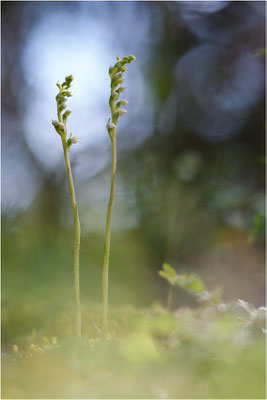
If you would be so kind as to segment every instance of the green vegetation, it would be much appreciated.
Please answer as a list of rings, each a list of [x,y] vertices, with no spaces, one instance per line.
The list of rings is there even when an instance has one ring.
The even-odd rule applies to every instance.
[[[257,308],[243,300],[223,302],[221,290],[212,288],[195,273],[184,273],[185,268],[164,263],[157,276],[155,270],[165,257],[165,252],[185,259],[201,247],[208,235],[200,239],[192,252],[191,239],[200,236],[207,215],[205,207],[223,210],[241,208],[239,201],[243,200],[243,192],[223,191],[212,189],[202,207],[194,191],[199,182],[194,181],[203,162],[198,153],[191,151],[178,157],[173,166],[175,172],[156,194],[151,188],[146,193],[143,189],[153,181],[152,176],[160,175],[161,167],[157,170],[152,166],[138,168],[139,178],[136,193],[141,192],[139,210],[143,220],[141,227],[115,232],[113,251],[115,262],[112,276],[109,278],[109,268],[112,210],[115,197],[116,155],[116,128],[118,120],[126,111],[121,108],[128,100],[118,98],[124,90],[122,76],[127,71],[126,64],[135,60],[134,55],[119,59],[109,71],[111,82],[111,93],[109,101],[111,116],[107,124],[112,150],[111,184],[106,223],[102,285],[103,305],[100,300],[101,272],[99,262],[102,256],[101,235],[97,230],[83,235],[83,244],[90,242],[90,248],[85,245],[81,246],[81,305],[79,275],[80,253],[80,224],[69,157],[70,147],[81,140],[67,133],[67,119],[72,111],[66,110],[66,101],[71,94],[69,90],[73,77],[67,76],[63,84],[57,83],[60,92],[56,95],[58,120],[51,121],[61,138],[68,176],[75,231],[74,258],[74,304],[70,299],[72,281],[68,267],[72,256],[72,230],[67,224],[64,228],[49,224],[49,217],[25,213],[7,228],[3,247],[6,264],[3,271],[4,285],[2,316],[3,333],[2,338],[2,398],[67,398],[71,399],[108,398],[183,398],[194,399],[213,398],[265,398],[265,368],[264,345],[266,307]],[[264,220],[262,214],[254,214],[250,235],[250,247],[263,237]],[[158,275],[169,284],[167,307],[160,303],[165,294],[164,285]],[[108,297],[109,279],[112,292],[110,305]],[[155,225],[160,203],[163,211]],[[194,219],[190,220],[191,215],[198,216],[198,231]],[[60,197],[55,203],[61,209],[63,202]],[[181,225],[177,232],[177,220]],[[183,304],[178,303],[185,296]],[[186,306],[187,296],[190,306]],[[149,176],[143,181],[146,172]],[[90,260],[90,269],[86,268]]]
[[[205,286],[203,282],[198,275],[194,273],[189,273],[177,274],[174,268],[169,265],[168,263],[164,263],[162,268],[163,269],[159,271],[159,275],[163,278],[167,280],[170,285],[169,290],[168,296],[167,305],[168,310],[170,310],[172,301],[173,289],[174,286],[181,288],[195,297],[198,302],[203,302],[207,304],[216,305],[221,302],[221,296],[220,289],[216,289],[210,292],[211,291],[206,290]]]
[[[118,100],[120,95],[125,89],[125,87],[120,85],[124,82],[123,75],[127,70],[126,64],[128,64],[135,60],[135,56],[130,55],[127,57],[123,57],[121,60],[119,56],[117,58],[117,63],[109,68],[109,73],[111,81],[111,93],[109,101],[111,116],[108,121],[107,126],[108,133],[110,137],[112,146],[112,169],[111,178],[110,195],[107,214],[106,224],[105,243],[104,247],[105,251],[104,254],[102,283],[103,297],[103,331],[106,331],[107,326],[108,306],[108,277],[109,267],[110,247],[111,225],[111,221],[112,209],[115,197],[115,183],[117,159],[116,140],[116,127],[119,117],[125,114],[126,110],[120,108],[128,103],[126,99]]]
[[[80,139],[70,134],[68,138],[66,125],[68,117],[71,113],[71,110],[66,110],[62,117],[62,113],[66,108],[66,104],[67,98],[71,96],[71,93],[68,89],[70,88],[73,77],[71,75],[66,77],[64,83],[61,85],[58,81],[57,85],[59,89],[59,92],[56,97],[58,121],[52,119],[52,123],[54,126],[56,131],[60,136],[61,138],[64,155],[68,176],[69,189],[72,205],[75,232],[74,253],[74,282],[75,304],[75,334],[78,339],[81,339],[81,321],[80,300],[79,277],[79,262],[80,240],[81,233],[79,217],[73,181],[69,157],[69,152],[72,144],[80,143]]]
[[[165,279],[170,283],[170,287],[168,296],[167,307],[170,311],[171,307],[173,286],[177,286],[182,288],[190,293],[196,295],[203,294],[205,287],[198,275],[193,273],[189,274],[182,274],[178,275],[173,267],[172,267],[167,263],[163,263],[163,269],[159,273],[160,276]]]
[[[101,307],[90,303],[82,304],[83,330],[83,342],[73,341],[71,334],[72,330],[71,305],[65,304],[54,309],[54,324],[49,321],[48,312],[51,308],[51,304],[43,302],[36,303],[33,308],[31,303],[20,304],[20,308],[6,308],[3,317],[5,330],[2,379],[5,383],[2,387],[2,398],[189,398],[264,398],[264,336],[262,331],[264,324],[264,309],[256,309],[244,301],[240,301],[234,304],[223,304],[177,309],[171,313],[158,304],[142,309],[131,307],[109,308],[109,334],[104,338],[99,328],[101,311]],[[16,318],[23,319],[24,333],[20,335],[21,324],[16,326]]]

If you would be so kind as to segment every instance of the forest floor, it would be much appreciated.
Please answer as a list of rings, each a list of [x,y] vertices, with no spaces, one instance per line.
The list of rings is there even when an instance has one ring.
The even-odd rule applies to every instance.
[[[159,304],[155,304],[148,308],[139,309],[127,306],[109,309],[109,333],[104,336],[101,331],[101,306],[83,303],[82,312],[82,342],[73,339],[73,310],[71,305],[64,304],[58,305],[48,301],[41,301],[34,304],[30,302],[4,305],[2,312],[2,399],[37,399],[46,398],[77,399],[106,398],[110,399],[129,398],[215,399],[224,398],[265,399],[265,371],[264,308],[256,309],[247,303],[223,304],[194,308],[183,308],[169,312]]]

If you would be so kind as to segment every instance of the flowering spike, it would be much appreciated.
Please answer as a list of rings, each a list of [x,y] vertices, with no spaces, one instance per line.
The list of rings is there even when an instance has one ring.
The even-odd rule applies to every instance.
[[[79,339],[81,339],[81,319],[79,285],[79,260],[80,238],[81,231],[80,230],[80,225],[77,205],[73,181],[69,156],[70,146],[74,144],[82,141],[77,137],[71,135],[67,139],[67,132],[66,121],[71,112],[70,110],[66,110],[62,117],[62,111],[67,108],[66,103],[71,94],[69,90],[73,77],[72,75],[68,75],[62,85],[58,81],[57,85],[59,92],[56,96],[58,121],[52,119],[52,123],[56,131],[61,137],[61,139],[68,176],[69,189],[71,200],[74,220],[75,234],[74,257],[74,282],[75,304],[75,316],[74,320],[75,336]]]
[[[121,59],[118,55],[117,57],[117,61],[114,66],[110,66],[109,70],[109,74],[111,79],[111,95],[109,101],[111,112],[111,120],[110,124],[112,123],[116,125],[119,117],[125,114],[126,110],[119,108],[128,104],[126,99],[121,100],[116,103],[118,99],[120,94],[127,88],[123,86],[119,86],[124,82],[123,76],[124,74],[128,70],[126,64],[130,63],[136,59],[134,55],[130,55]]]
[[[111,112],[111,117],[108,121],[106,127],[112,143],[112,169],[110,193],[107,216],[106,225],[105,243],[104,247],[105,251],[104,253],[102,289],[103,289],[103,311],[102,330],[105,335],[107,325],[108,303],[108,276],[109,266],[110,244],[110,240],[111,230],[110,232],[112,209],[115,197],[115,187],[116,165],[116,161],[117,157],[116,152],[116,125],[119,117],[125,114],[126,110],[121,109],[120,106],[124,106],[128,103],[126,99],[123,99],[117,103],[120,93],[124,91],[126,87],[119,86],[124,80],[122,79],[123,75],[127,70],[126,64],[132,62],[135,57],[131,56],[125,57],[121,60],[119,56],[117,58],[117,63],[109,68],[109,73],[111,80],[111,94],[109,100],[109,104]]]

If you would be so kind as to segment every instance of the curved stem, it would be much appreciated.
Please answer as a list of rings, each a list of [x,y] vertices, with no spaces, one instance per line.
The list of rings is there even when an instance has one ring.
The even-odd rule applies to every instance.
[[[102,278],[103,300],[103,318],[102,325],[104,334],[107,328],[108,304],[108,278],[109,268],[110,246],[110,241],[111,221],[112,209],[114,201],[115,195],[115,187],[116,165],[117,160],[116,151],[116,128],[113,128],[110,132],[111,141],[112,145],[112,169],[111,180],[110,195],[107,214],[106,225],[104,252],[103,273]]]
[[[63,139],[62,142],[64,153],[65,160],[68,176],[69,189],[72,205],[75,232],[74,253],[74,283],[75,305],[75,336],[81,340],[81,321],[80,300],[79,277],[79,261],[80,239],[81,232],[80,227],[80,223],[78,213],[78,209],[75,194],[73,180],[70,163],[69,156],[69,148],[66,143],[66,140]]]

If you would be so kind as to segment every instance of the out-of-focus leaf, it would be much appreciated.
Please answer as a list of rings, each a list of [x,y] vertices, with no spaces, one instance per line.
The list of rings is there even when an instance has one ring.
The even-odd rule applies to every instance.
[[[169,281],[169,283],[173,285],[175,284],[175,280],[177,276],[175,269],[168,264],[169,263],[164,263],[162,268],[164,269],[159,271],[159,275],[163,278]]]
[[[194,273],[188,274],[187,273],[181,274],[177,274],[174,268],[169,265],[168,263],[164,263],[163,265],[163,269],[159,271],[159,275],[163,278],[167,280],[172,285],[178,286],[191,293],[194,294],[203,292],[205,290],[205,286],[203,282],[198,275]]]
[[[193,273],[191,274],[185,274],[177,275],[174,284],[193,294],[201,292],[205,290],[205,286],[203,282],[197,274]]]

